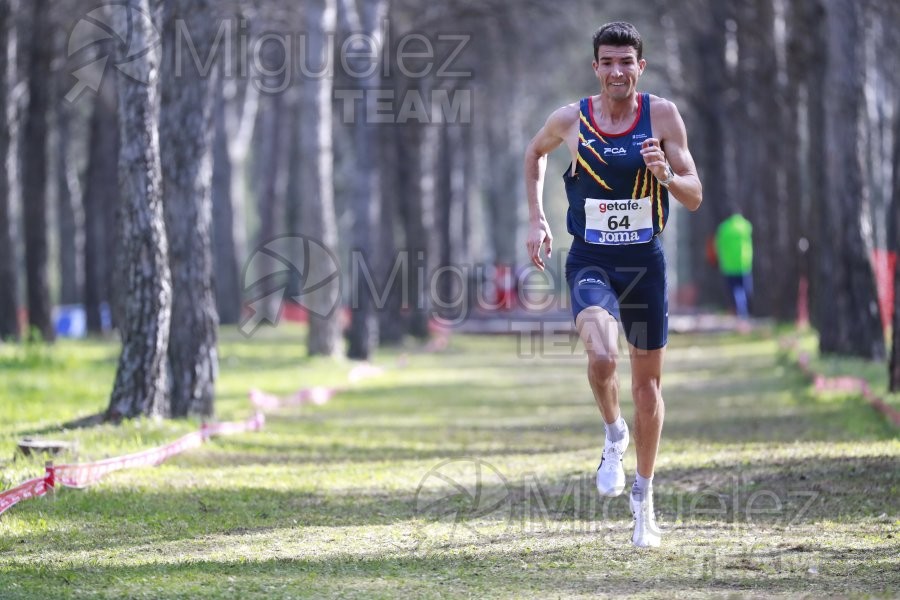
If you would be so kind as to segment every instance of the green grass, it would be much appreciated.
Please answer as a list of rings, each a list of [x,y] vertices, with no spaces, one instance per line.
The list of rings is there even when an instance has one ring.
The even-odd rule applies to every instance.
[[[813,331],[809,331],[794,338],[797,340],[797,351],[802,351],[809,355],[811,359],[810,366],[814,371],[828,377],[855,377],[866,381],[874,394],[882,399],[893,408],[900,410],[900,393],[892,393],[888,391],[888,367],[886,361],[875,361],[858,358],[830,355],[821,356],[818,352],[818,340]],[[835,392],[820,395],[823,399],[832,398],[838,398],[847,395]],[[792,356],[797,356],[795,351]]]
[[[900,593],[898,508],[900,443],[895,430],[857,398],[813,397],[799,372],[780,356],[776,342],[762,336],[673,336],[664,380],[667,414],[655,484],[657,510],[666,535],[658,551],[632,550],[627,498],[599,499],[592,485],[603,429],[587,385],[582,356],[520,356],[515,338],[457,336],[444,354],[386,351],[377,358],[386,373],[351,386],[325,406],[275,411],[263,432],[221,438],[155,468],[117,472],[88,490],[61,490],[52,498],[26,501],[0,517],[0,597],[181,597],[582,597],[639,593],[648,596],[892,596]],[[11,457],[17,437],[104,409],[115,366],[115,346],[96,343],[61,343],[46,353],[0,348],[0,457]],[[345,385],[350,363],[305,359],[299,330],[283,328],[248,341],[236,335],[225,335],[217,411],[224,421],[250,415],[246,392],[254,386],[282,395],[312,384]],[[77,440],[79,461],[152,446],[196,427],[196,422],[144,422],[43,435]],[[20,460],[3,464],[3,488],[41,471],[41,463]],[[622,410],[630,418],[627,360],[622,362]],[[633,445],[625,457],[630,480],[634,471]]]

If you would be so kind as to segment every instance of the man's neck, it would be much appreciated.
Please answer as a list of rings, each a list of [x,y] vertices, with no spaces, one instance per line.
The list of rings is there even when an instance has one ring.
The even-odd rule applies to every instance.
[[[630,125],[633,121],[639,107],[638,94],[635,92],[628,97],[620,100],[613,100],[606,94],[602,93],[594,97],[595,118],[599,123],[604,123],[614,128],[621,125]]]

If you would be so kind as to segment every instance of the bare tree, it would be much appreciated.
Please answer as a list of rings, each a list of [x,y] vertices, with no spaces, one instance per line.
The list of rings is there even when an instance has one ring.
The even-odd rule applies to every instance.
[[[167,353],[171,312],[171,279],[168,261],[168,248],[163,211],[162,184],[158,131],[158,102],[156,85],[147,85],[158,71],[159,60],[157,50],[147,51],[137,59],[128,56],[129,48],[117,46],[117,62],[130,61],[130,76],[118,77],[120,138],[121,142],[119,163],[122,192],[120,271],[125,276],[122,282],[124,318],[120,325],[122,348],[107,417],[112,420],[140,415],[167,415],[169,408],[168,402]],[[125,11],[114,12],[117,31],[131,31],[133,48],[152,48],[153,31],[148,0],[124,0]],[[141,14],[130,23],[126,19]]]
[[[380,261],[377,266],[378,280],[385,287],[379,291],[385,301],[378,311],[379,346],[395,346],[401,344],[407,332],[407,323],[402,311],[404,289],[408,284],[408,278],[404,272],[394,271],[395,265],[399,266],[408,265],[408,255],[400,254],[401,236],[396,225],[400,212],[400,171],[407,167],[398,163],[399,139],[398,132],[393,128],[380,128],[379,133],[380,138],[378,154],[382,202],[378,256]]]
[[[523,58],[516,45],[511,45],[504,35],[505,30],[497,20],[491,20],[492,26],[488,30],[493,56],[503,57],[502,61],[493,64],[492,85],[486,108],[482,114],[485,118],[483,126],[487,128],[487,144],[492,176],[488,178],[486,193],[491,235],[487,236],[493,245],[495,263],[513,266],[522,245],[518,242],[520,238],[524,207],[524,202],[509,203],[511,198],[521,198],[525,192],[519,193],[519,165],[515,153],[509,152],[508,148],[521,148],[525,145],[523,121],[524,116],[521,101],[524,92],[520,87],[523,77]],[[510,182],[515,182],[515,187],[510,190]]]
[[[805,131],[801,131],[801,169],[798,174],[805,185],[801,195],[804,213],[802,219],[805,236],[810,244],[801,265],[801,271],[805,270],[809,280],[810,315],[813,323],[819,329],[832,326],[834,315],[829,313],[831,299],[827,296],[834,293],[828,269],[818,268],[820,264],[832,264],[834,260],[834,246],[824,233],[821,199],[826,197],[827,184],[823,167],[826,163],[826,112],[824,100],[826,93],[826,73],[829,67],[828,61],[823,59],[827,52],[827,38],[824,0],[790,0],[789,11],[789,76],[792,80],[799,80],[801,87],[800,107],[806,123]]]
[[[31,39],[29,45],[29,101],[23,129],[23,197],[28,199],[23,204],[25,227],[25,246],[27,289],[27,301],[30,335],[35,332],[50,342],[54,337],[54,329],[52,321],[48,274],[47,183],[47,148],[51,47],[47,42],[50,36],[48,0],[34,0],[32,7]]]
[[[257,248],[274,238],[278,233],[277,228],[284,210],[284,187],[286,183],[285,162],[285,148],[289,146],[291,139],[287,134],[286,122],[288,118],[285,93],[263,96],[257,124],[255,128],[254,153],[255,188],[259,225],[256,242]]]
[[[900,391],[900,262],[895,259],[900,253],[900,55],[900,39],[895,35],[886,37],[883,67],[889,86],[888,92],[893,96],[893,136],[891,158],[891,179],[887,218],[887,239],[888,249],[895,257],[894,272],[892,331],[891,350],[888,368],[888,382],[890,391],[895,392]],[[874,1],[874,6],[879,17],[886,23],[900,24],[900,6],[890,0]]]
[[[85,176],[84,211],[85,242],[84,247],[84,299],[87,330],[94,335],[102,332],[102,306],[105,301],[111,307],[111,290],[108,284],[108,274],[112,269],[114,255],[108,251],[114,237],[111,224],[115,225],[114,215],[119,204],[120,192],[118,184],[117,164],[119,152],[118,104],[115,70],[110,70],[103,79],[94,102],[89,131],[89,153]],[[101,52],[107,55],[113,51],[112,44],[103,44]]]
[[[729,113],[728,90],[733,84],[733,77],[726,61],[727,25],[733,18],[734,7],[730,4],[711,0],[691,0],[677,6],[658,0],[657,7],[667,17],[665,35],[675,37],[668,44],[678,49],[678,55],[669,58],[678,62],[681,78],[670,74],[675,93],[686,101],[681,103],[690,136],[690,144],[704,188],[704,197],[709,199],[702,210],[679,224],[679,239],[688,241],[679,248],[689,255],[690,273],[701,297],[706,302],[724,304],[725,298],[720,272],[708,264],[704,242],[714,235],[716,228],[725,218],[739,209],[739,200],[729,187],[729,148],[734,148],[731,127],[735,120]]]
[[[213,229],[216,294],[221,324],[235,324],[240,320],[242,299],[241,266],[247,257],[246,181],[248,156],[251,149],[259,109],[259,91],[255,82],[236,80],[222,77],[220,93],[216,97],[213,181]],[[237,56],[233,64],[241,65],[250,58]]]
[[[226,116],[227,102],[221,89],[215,98],[214,117],[213,164],[212,185],[212,215],[213,221],[212,236],[217,309],[222,324],[235,324],[240,320],[241,295],[238,260],[235,243],[234,230],[234,213],[232,184],[234,167],[229,154],[229,135]]]
[[[18,305],[18,279],[16,273],[15,250],[12,234],[11,177],[14,172],[12,168],[14,160],[11,156],[11,137],[13,130],[13,118],[11,102],[11,89],[14,85],[15,63],[15,46],[16,40],[13,27],[14,13],[13,0],[0,0],[0,117],[4,121],[0,131],[0,185],[0,340],[17,339],[19,335],[17,311]]]
[[[380,30],[388,10],[388,0],[362,0],[358,9],[355,0],[343,0],[344,15],[352,32],[366,34],[375,42],[373,50],[374,57],[367,57],[364,52],[356,59],[348,60],[353,71],[357,74],[358,85],[363,94],[363,100],[356,103],[355,124],[355,145],[358,159],[354,187],[352,210],[354,223],[351,250],[359,257],[364,257],[373,265],[379,261],[375,254],[378,243],[377,235],[381,221],[381,196],[376,161],[370,158],[376,154],[376,129],[373,123],[368,122],[367,115],[374,114],[377,96],[374,92],[379,88],[381,75],[379,65],[384,42]],[[376,306],[370,289],[364,284],[365,278],[354,277],[351,310],[352,318],[349,335],[348,356],[353,359],[368,360],[378,341]],[[372,59],[376,61],[374,69],[370,69]]]
[[[797,136],[798,146],[786,154],[784,165],[788,198],[794,198],[789,207],[792,231],[791,236],[798,244],[805,239],[806,251],[800,250],[796,266],[798,283],[801,278],[809,285],[816,284],[810,266],[810,247],[816,244],[817,220],[817,203],[823,192],[822,174],[818,169],[824,162],[822,139],[824,124],[823,104],[820,100],[824,78],[824,67],[820,55],[824,47],[824,9],[819,0],[787,0],[785,12],[786,32],[786,83],[784,108],[787,114],[786,119]],[[814,167],[818,171],[813,175]]]
[[[413,314],[412,334],[421,339],[429,337],[429,323],[435,307],[431,284],[440,260],[440,238],[438,234],[438,174],[439,170],[440,128],[432,125],[427,125],[419,128],[416,147],[419,179],[417,189],[413,190],[417,197],[411,204],[411,212],[410,249],[416,252],[415,266],[423,268],[421,272],[426,277],[420,278],[416,272],[413,288],[417,309]]]
[[[211,62],[203,66],[191,60],[191,56],[177,54],[176,36],[189,32],[192,46],[201,61],[211,55],[217,29],[214,8],[217,4],[211,0],[164,0],[163,43],[164,59],[161,71],[161,105],[159,131],[162,160],[162,183],[172,285],[172,311],[168,350],[170,371],[170,399],[172,416],[181,417],[191,414],[212,415],[214,411],[214,391],[218,370],[217,345],[218,318],[212,280],[211,211],[212,149],[214,95],[217,67]]]
[[[889,207],[889,249],[893,251],[896,257],[900,248],[900,99],[895,104],[893,136],[893,150],[892,191]],[[891,392],[900,391],[900,260],[895,260],[894,273],[894,298],[892,324],[892,338],[890,358],[888,369],[889,381],[889,388]]]
[[[824,208],[821,212],[822,226],[822,309],[829,318],[820,329],[820,351],[879,359],[885,356],[884,338],[879,314],[873,270],[863,241],[860,222],[866,191],[861,160],[861,150],[858,130],[864,91],[864,71],[858,67],[862,60],[862,30],[858,4],[853,0],[829,0],[827,7],[828,68],[826,78],[825,108],[826,112],[825,137],[828,150],[826,160]]]
[[[231,132],[228,148],[232,169],[232,182],[231,186],[232,196],[233,226],[232,231],[238,266],[247,259],[247,226],[246,222],[247,190],[251,187],[247,183],[248,177],[247,158],[252,146],[251,142],[253,138],[258,119],[260,93],[255,84],[249,83],[243,86],[244,91],[239,103],[237,97],[226,108],[226,122],[228,131]],[[240,293],[240,283],[237,287]]]
[[[400,213],[406,238],[405,248],[409,262],[409,304],[410,314],[409,333],[419,339],[429,338],[430,299],[428,292],[428,274],[432,272],[436,255],[435,240],[431,233],[434,226],[434,178],[431,172],[426,173],[425,169],[434,166],[435,147],[428,146],[426,132],[435,132],[437,128],[407,124],[398,131],[397,150],[398,164],[404,165],[398,180],[397,193],[400,200]]]
[[[778,177],[782,167],[779,149],[782,145],[781,136],[785,130],[778,95],[778,70],[775,51],[774,5],[771,0],[753,0],[739,5],[736,11],[738,52],[737,83],[740,93],[732,107],[740,141],[735,146],[737,158],[736,181],[740,208],[754,225],[754,247],[770,246],[772,251],[757,252],[754,256],[754,276],[757,282],[768,281],[773,285],[758,285],[754,295],[754,312],[767,316],[774,315],[777,292],[787,285],[796,290],[796,276],[788,285],[782,280],[791,269],[780,269],[782,261],[785,267],[794,256],[793,249],[787,250],[785,223],[786,202],[778,187]],[[760,127],[762,122],[770,126]]]
[[[304,80],[300,90],[299,116],[302,121],[299,128],[299,167],[305,193],[301,203],[300,233],[314,237],[331,251],[336,252],[338,243],[334,195],[334,167],[332,98],[333,80],[329,74],[323,73]],[[310,355],[336,355],[340,349],[340,313],[335,308],[339,300],[339,279],[333,279],[314,297],[319,306],[310,306],[307,348]],[[307,54],[313,70],[329,64],[334,65],[333,48],[328,45],[337,23],[337,0],[314,0],[305,4],[305,20],[309,37]],[[332,274],[320,271],[327,266],[313,263],[307,276],[312,281],[324,281]]]
[[[82,298],[83,274],[84,216],[80,186],[76,165],[72,155],[73,137],[73,123],[77,118],[76,110],[69,102],[65,101],[60,93],[63,83],[63,73],[57,73],[54,77],[57,87],[55,95],[56,137],[54,152],[55,156],[56,220],[58,238],[59,304],[78,304]]]

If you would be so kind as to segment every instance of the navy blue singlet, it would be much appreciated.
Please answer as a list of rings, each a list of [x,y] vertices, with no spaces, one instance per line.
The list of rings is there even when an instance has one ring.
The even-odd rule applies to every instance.
[[[600,306],[622,322],[628,342],[637,348],[650,350],[664,347],[667,341],[668,311],[666,288],[666,262],[658,236],[664,229],[669,212],[668,191],[646,167],[640,152],[642,142],[652,136],[649,94],[641,94],[638,112],[633,126],[621,134],[607,134],[595,123],[591,97],[580,101],[578,153],[574,176],[570,165],[563,177],[568,200],[567,227],[574,240],[566,261],[566,277],[570,288],[574,316],[589,306]]]

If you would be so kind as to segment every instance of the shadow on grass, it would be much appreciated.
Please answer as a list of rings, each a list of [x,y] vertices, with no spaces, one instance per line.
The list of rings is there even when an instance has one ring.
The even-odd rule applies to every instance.
[[[895,437],[894,432],[867,406],[854,398],[845,402],[800,410],[783,409],[765,417],[756,416],[749,408],[716,411],[699,410],[677,416],[678,408],[670,408],[662,437],[663,449],[670,443],[738,443],[747,444],[773,442],[837,442],[859,440],[886,440]],[[376,427],[366,424],[362,414],[357,423],[341,422],[344,434],[357,429],[361,434],[370,429],[377,429],[378,437],[413,442],[447,443],[454,446],[464,445],[461,450],[448,450],[447,455],[463,453],[484,452],[479,446],[492,446],[491,454],[552,454],[578,450],[600,452],[603,432],[600,418],[581,414],[553,417],[543,414],[519,418],[529,422],[516,424],[477,415],[455,414],[454,424],[414,423],[400,426],[380,425]],[[318,458],[327,462],[350,460],[373,461],[383,460],[377,447],[337,443],[333,457],[325,455]],[[397,446],[389,447],[387,457],[393,459],[415,459],[433,452]],[[844,430],[844,424],[851,418],[860,418],[872,425],[865,435]],[[289,444],[284,450],[310,447],[301,443],[295,445]],[[623,414],[630,420],[628,407],[623,407]],[[815,412],[816,420],[810,419],[809,412]],[[505,443],[497,448],[499,439]]]
[[[198,536],[242,534],[251,531],[316,527],[366,527],[400,525],[414,520],[456,523],[477,528],[498,523],[517,524],[523,531],[536,524],[564,523],[581,532],[604,523],[630,523],[627,495],[603,499],[596,493],[592,472],[505,474],[480,459],[475,459],[493,471],[495,478],[464,478],[454,475],[443,460],[412,475],[415,485],[387,493],[377,486],[329,492],[249,487],[208,489],[201,487],[153,492],[99,486],[82,491],[62,489],[55,498],[32,501],[16,509],[21,516],[34,510],[55,527],[28,535],[23,547],[21,534],[0,536],[0,555],[26,548],[39,552],[41,548],[96,550],[194,538]],[[896,513],[895,492],[900,482],[892,457],[826,458],[812,464],[805,460],[764,461],[702,469],[660,470],[655,479],[656,506],[663,528],[735,527],[752,534],[771,528],[803,532],[824,521],[849,521],[889,532]]]
[[[620,548],[613,554],[590,539],[579,538],[559,547],[542,548],[539,540],[526,548],[484,547],[475,553],[471,548],[427,553],[390,551],[330,553],[314,558],[297,558],[284,551],[269,552],[267,559],[252,556],[217,560],[204,559],[172,564],[148,556],[147,564],[118,566],[96,564],[76,569],[73,565],[50,563],[38,569],[11,568],[0,574],[6,598],[18,598],[17,589],[52,590],[59,596],[76,596],[88,590],[110,597],[152,596],[157,597],[270,597],[275,596],[414,597],[560,597],[654,593],[667,596],[683,594],[798,593],[888,593],[898,581],[896,573],[871,573],[871,562],[890,564],[889,551],[875,550],[867,565],[855,564],[852,558],[822,550],[830,562],[815,578],[808,575],[805,561],[789,548],[767,556],[706,547],[686,552],[659,551],[641,552]],[[607,559],[599,564],[598,555]]]

